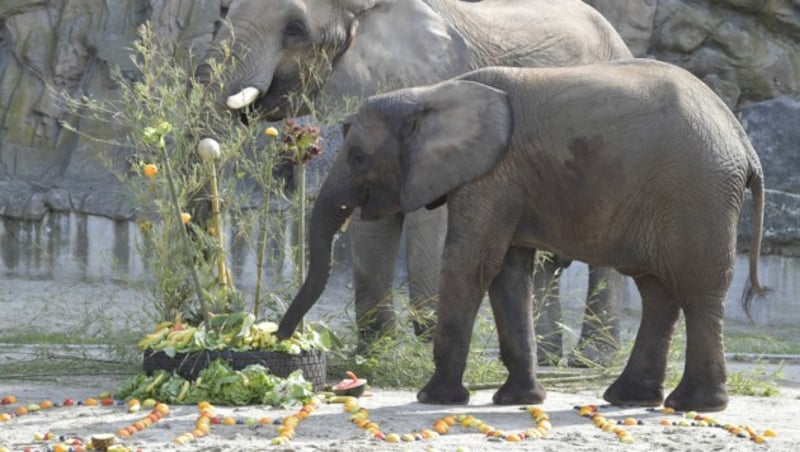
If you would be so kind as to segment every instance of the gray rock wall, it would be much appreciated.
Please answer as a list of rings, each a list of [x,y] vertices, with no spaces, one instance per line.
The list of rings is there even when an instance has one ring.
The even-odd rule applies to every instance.
[[[601,12],[615,26],[637,56],[655,58],[682,66],[702,79],[717,92],[738,115],[761,158],[767,187],[766,223],[763,248],[764,253],[800,257],[800,130],[800,10],[800,3],[796,0],[585,0]],[[750,204],[745,207],[740,229],[740,251],[749,249]]]
[[[130,209],[115,191],[115,182],[97,156],[124,154],[124,150],[77,136],[58,126],[66,119],[89,135],[116,134],[105,125],[70,116],[56,93],[63,91],[101,97],[116,95],[109,78],[109,67],[117,66],[130,71],[129,46],[138,26],[149,19],[163,38],[178,45],[180,55],[202,54],[211,37],[215,22],[230,0],[4,0],[0,2],[0,218],[41,221],[51,212],[77,212],[117,219],[128,219]],[[585,0],[601,11],[618,29],[637,55],[657,58],[684,66],[707,82],[738,112],[764,161],[767,185],[770,189],[765,248],[769,253],[800,256],[800,235],[795,214],[800,207],[799,159],[800,73],[800,3],[796,0]],[[742,239],[746,239],[749,227],[743,222]]]
[[[13,218],[40,219],[49,211],[73,211],[124,219],[130,214],[127,205],[114,193],[115,183],[98,156],[102,153],[112,155],[125,151],[66,131],[58,123],[68,121],[88,136],[114,138],[120,131],[109,130],[108,126],[70,115],[59,93],[84,94],[98,98],[117,95],[109,77],[109,67],[119,66],[123,72],[132,70],[129,50],[138,26],[149,20],[165,41],[177,43],[179,55],[187,55],[190,48],[196,55],[204,52],[224,3],[220,0],[4,0],[0,5],[0,215]]]

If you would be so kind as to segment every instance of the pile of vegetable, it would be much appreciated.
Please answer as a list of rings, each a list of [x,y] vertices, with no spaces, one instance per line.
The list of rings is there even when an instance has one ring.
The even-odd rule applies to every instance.
[[[299,354],[304,351],[315,350],[327,351],[336,339],[331,331],[320,324],[308,325],[300,332],[299,328],[291,337],[284,340],[278,340],[276,334],[278,327],[276,323],[268,321],[257,322],[254,314],[245,312],[211,315],[209,320],[197,326],[185,325],[179,316],[173,321],[165,321],[158,324],[153,331],[140,340],[137,345],[142,350],[148,349],[162,351],[172,358],[177,353],[188,353],[207,350],[230,350],[237,351],[266,350],[282,352],[290,354]]]
[[[307,404],[314,394],[312,384],[304,379],[301,370],[294,371],[286,379],[270,374],[266,367],[256,364],[250,365],[239,371],[233,370],[226,361],[219,359],[211,362],[199,375],[195,381],[189,381],[174,373],[163,371],[156,371],[150,376],[142,372],[126,380],[121,388],[114,396],[118,399],[146,399],[150,398],[169,404],[196,404],[202,401],[207,401],[216,405],[243,405],[260,404],[283,407]]]

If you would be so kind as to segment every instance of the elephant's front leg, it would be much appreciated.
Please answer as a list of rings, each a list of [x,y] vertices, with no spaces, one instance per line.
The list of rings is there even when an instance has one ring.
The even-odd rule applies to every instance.
[[[434,374],[424,388],[419,391],[417,398],[421,403],[454,404],[466,404],[469,400],[469,393],[463,384],[463,379],[474,322],[485,290],[481,285],[480,263],[476,263],[476,259],[452,258],[449,262],[458,261],[464,265],[448,265],[447,261],[441,274],[440,293],[434,339]]]
[[[424,338],[432,338],[434,328],[436,322],[435,315],[438,297],[442,253],[447,226],[447,208],[443,206],[432,210],[420,209],[406,215],[405,221],[407,248],[409,296],[412,312],[415,334]]]
[[[498,333],[501,359],[509,372],[507,380],[494,395],[493,400],[495,404],[539,404],[545,400],[545,390],[536,378],[536,363],[535,359],[536,343],[532,312],[532,274],[535,255],[535,250],[525,248],[511,247],[506,255],[502,269],[491,285],[489,293]]]
[[[353,217],[350,233],[354,283],[356,319],[358,330],[358,353],[365,353],[366,349],[376,338],[394,328],[395,316],[392,304],[392,287],[394,280],[396,260],[404,215],[392,215],[376,221],[361,221],[356,213]]]

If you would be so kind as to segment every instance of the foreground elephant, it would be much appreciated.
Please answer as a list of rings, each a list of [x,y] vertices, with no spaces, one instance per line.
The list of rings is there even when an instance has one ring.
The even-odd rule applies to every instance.
[[[608,22],[596,11],[579,0],[491,0],[468,2],[445,0],[233,0],[226,18],[231,26],[219,28],[213,48],[225,40],[233,40],[237,67],[226,83],[227,106],[234,110],[253,108],[274,120],[293,114],[288,95],[301,91],[301,80],[305,80],[306,88],[330,101],[371,95],[387,85],[396,88],[437,82],[484,66],[565,66],[628,58],[632,55]],[[409,288],[412,305],[424,311],[434,310],[446,219],[445,208],[431,211],[397,212],[376,222],[355,221],[350,230],[353,256],[355,301],[360,337],[367,338],[382,333],[394,323],[391,292],[401,230],[406,227]],[[587,308],[600,316],[600,322],[587,320],[581,337],[591,339],[609,320],[609,292],[602,292]],[[557,310],[549,324],[541,326],[540,333],[554,337],[548,352],[561,357],[560,333],[556,332]],[[208,63],[198,66],[196,75],[201,82],[210,80],[211,67]],[[330,72],[306,73],[311,67],[320,70],[319,59],[331,63]],[[597,270],[595,280],[622,278],[610,272]],[[430,322],[415,325],[417,334],[430,327]],[[206,58],[223,60],[215,49]],[[589,287],[590,295],[597,292],[595,287]]]
[[[546,392],[536,380],[530,298],[533,250],[542,249],[600,266],[610,266],[634,278],[642,298],[642,320],[627,367],[603,395],[612,404],[673,407],[679,410],[719,411],[727,406],[726,375],[722,340],[723,303],[733,275],[738,220],[746,188],[751,188],[754,207],[749,282],[756,293],[764,293],[756,275],[763,219],[764,191],[761,164],[737,119],[708,87],[683,69],[651,60],[632,60],[625,62],[547,69],[487,68],[431,86],[401,90],[367,99],[351,122],[338,157],[313,208],[310,235],[311,261],[309,275],[280,323],[278,335],[287,338],[324,289],[329,271],[331,242],[339,227],[357,206],[366,221],[445,202],[449,212],[434,348],[435,373],[417,398],[429,403],[466,403],[469,396],[462,382],[473,323],[483,296],[488,291],[500,341],[500,355],[510,375],[493,399],[498,404],[542,403]],[[664,402],[662,388],[672,332],[682,309],[686,319],[687,341],[685,372],[679,385]]]

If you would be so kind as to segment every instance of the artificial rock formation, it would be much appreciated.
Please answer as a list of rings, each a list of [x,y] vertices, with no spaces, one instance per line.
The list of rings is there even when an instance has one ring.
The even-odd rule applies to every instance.
[[[224,5],[221,0],[113,0],[11,0],[0,3],[0,216],[39,220],[49,211],[72,211],[125,219],[131,214],[125,202],[115,192],[115,179],[108,173],[104,158],[123,158],[125,150],[86,137],[110,138],[118,135],[118,131],[109,131],[107,124],[98,124],[70,113],[64,102],[62,93],[100,98],[117,95],[109,77],[111,67],[116,67],[133,77],[130,48],[140,25],[149,20],[159,35],[183,49],[202,54],[211,38],[217,20]],[[60,127],[62,120],[72,124],[86,136],[79,136]]]
[[[59,92],[97,97],[116,96],[108,69],[115,66],[133,78],[129,48],[139,25],[149,20],[161,37],[176,44],[183,54],[203,54],[215,27],[231,0],[5,0],[0,3],[0,217],[37,221],[44,220],[49,212],[78,212],[122,220],[130,218],[130,209],[115,191],[116,184],[102,159],[124,159],[127,150],[71,133],[60,125],[64,120],[77,127],[87,136],[115,136],[108,127],[68,113]],[[709,84],[739,113],[764,162],[767,186],[770,190],[765,249],[774,254],[800,255],[800,234],[789,217],[791,200],[800,199],[800,184],[797,180],[800,104],[796,97],[800,88],[800,9],[796,0],[587,0],[615,25],[637,55],[661,59],[686,67]]]

